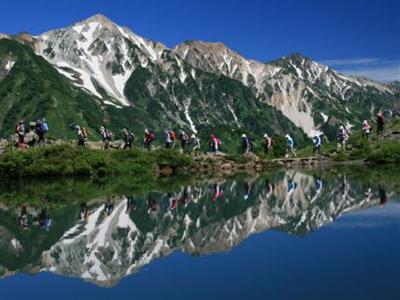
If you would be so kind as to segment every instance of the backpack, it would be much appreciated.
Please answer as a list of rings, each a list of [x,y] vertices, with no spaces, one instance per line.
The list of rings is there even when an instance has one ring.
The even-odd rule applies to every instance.
[[[132,142],[134,140],[134,136],[133,132],[129,132],[128,135],[128,141]]]
[[[172,141],[176,140],[177,136],[176,138],[176,133],[174,131],[170,130],[169,132],[168,130],[168,133],[170,137],[171,141]]]
[[[24,129],[24,125],[20,124],[17,124],[16,127],[16,133],[18,134],[23,133],[25,128]]]
[[[41,129],[42,133],[46,133],[50,130],[49,129],[48,125],[46,121],[42,122],[41,123]]]
[[[344,134],[343,130],[339,129],[339,131],[337,133],[337,138],[340,142],[341,141],[344,139]]]
[[[111,140],[113,136],[113,133],[107,129],[105,131],[106,138],[107,140]]]
[[[148,133],[146,138],[148,138],[146,139],[150,142],[154,141],[155,137],[155,135],[153,131],[152,131]]]
[[[269,147],[273,146],[274,142],[272,138],[268,137],[265,142],[266,142],[266,146]]]
[[[86,128],[84,127],[82,127],[81,132],[82,132],[82,136],[83,138],[87,138],[88,134]]]

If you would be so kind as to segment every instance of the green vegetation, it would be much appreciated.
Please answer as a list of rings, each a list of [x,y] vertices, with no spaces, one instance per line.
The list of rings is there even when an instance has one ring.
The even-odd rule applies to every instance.
[[[73,86],[67,78],[63,76],[43,58],[35,54],[32,49],[15,41],[9,40],[0,40],[0,60],[5,57],[13,59],[15,63],[9,74],[4,78],[0,80],[0,132],[2,136],[8,136],[14,133],[17,121],[23,117],[28,121],[46,117],[50,125],[50,135],[62,138],[75,136],[69,125],[78,123],[88,128],[93,134],[97,125],[102,123],[105,118],[100,106],[92,96]]]
[[[96,176],[115,175],[120,174],[135,175],[135,180],[144,182],[155,177],[156,170],[158,165],[168,165],[174,169],[185,166],[189,166],[193,163],[190,157],[182,155],[175,151],[160,150],[149,152],[142,151],[135,149],[124,151],[108,151],[92,150],[85,148],[79,148],[67,145],[53,147],[33,148],[26,151],[20,151],[8,150],[0,155],[0,177],[20,177],[67,176],[77,175]]]

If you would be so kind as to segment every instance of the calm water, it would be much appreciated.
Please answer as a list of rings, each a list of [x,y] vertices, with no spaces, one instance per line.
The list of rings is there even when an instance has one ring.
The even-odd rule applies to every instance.
[[[129,187],[129,178],[98,181],[75,180],[0,183],[0,299],[268,299],[400,299],[400,171],[369,169],[344,169],[324,171],[279,171],[256,177],[239,177],[227,180],[199,182],[187,180],[166,180],[150,190]]]

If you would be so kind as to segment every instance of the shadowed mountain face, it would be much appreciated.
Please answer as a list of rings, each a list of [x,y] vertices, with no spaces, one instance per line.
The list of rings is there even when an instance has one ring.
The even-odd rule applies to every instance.
[[[67,276],[73,276],[103,286],[113,286],[124,277],[139,271],[144,266],[159,258],[178,250],[191,255],[201,255],[230,250],[252,234],[269,230],[277,230],[301,236],[332,222],[339,216],[347,212],[384,204],[388,201],[399,199],[396,183],[399,173],[386,173],[384,182],[379,170],[364,170],[323,172],[281,171],[259,177],[186,185],[169,190],[164,188],[142,193],[111,191],[107,185],[93,187],[94,183],[71,182],[51,183],[42,188],[53,195],[38,203],[34,200],[37,195],[33,190],[40,189],[40,183],[26,183],[18,194],[11,195],[5,187],[0,189],[1,208],[0,213],[0,272],[4,278],[19,272],[35,273],[45,271]],[[74,188],[88,191],[82,192],[82,199],[66,196]],[[33,194],[32,202],[20,205],[25,193]],[[360,177],[366,173],[370,177]]]

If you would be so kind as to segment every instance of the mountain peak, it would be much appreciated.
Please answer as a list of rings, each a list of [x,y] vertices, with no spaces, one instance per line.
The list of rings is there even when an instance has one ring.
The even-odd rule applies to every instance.
[[[304,62],[310,62],[314,61],[310,58],[298,52],[296,52],[284,57],[284,59],[291,60],[293,62],[304,64]]]
[[[114,22],[107,17],[101,14],[96,14],[80,22],[84,22],[88,23],[93,22],[97,22],[105,24],[106,23],[110,23],[114,24]]]

